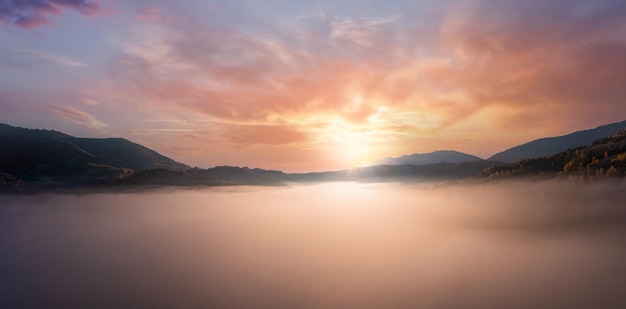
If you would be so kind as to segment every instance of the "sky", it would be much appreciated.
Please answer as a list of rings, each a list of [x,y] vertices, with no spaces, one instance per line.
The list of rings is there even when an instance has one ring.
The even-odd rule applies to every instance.
[[[203,168],[221,165],[247,166],[296,172],[329,170],[368,165],[382,158],[441,150],[457,150],[485,158],[510,147],[541,137],[560,135],[626,119],[626,0],[421,0],[353,1],[153,0],[0,0],[0,122],[16,126],[51,129],[82,137],[122,137],[148,147],[181,162]]]

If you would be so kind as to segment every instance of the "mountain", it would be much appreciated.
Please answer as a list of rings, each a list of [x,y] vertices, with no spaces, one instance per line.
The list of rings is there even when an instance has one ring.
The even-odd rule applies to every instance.
[[[159,168],[132,172],[109,183],[112,187],[119,186],[167,186],[182,187],[215,186],[253,185],[268,186],[281,186],[285,185],[283,181],[286,174],[276,171],[270,171],[259,169],[250,169],[246,167],[220,166],[206,169],[195,168],[184,169],[171,169]]]
[[[480,172],[493,165],[493,162],[483,160],[479,161],[469,161],[461,163],[440,163],[424,165],[412,165],[408,164],[400,165],[380,165],[344,170],[325,172],[308,173],[286,174],[281,179],[286,182],[316,182],[339,181],[382,182],[380,181],[431,181],[452,180],[468,178],[474,177]]]
[[[94,139],[78,138],[56,131],[33,129],[25,129],[4,124],[0,124],[0,171],[13,176],[22,181],[39,182],[66,182],[70,181],[89,182],[95,179],[105,179],[119,177],[128,173],[128,170],[140,170],[156,168],[186,169],[188,166],[161,155],[152,150],[124,139]]]
[[[557,153],[549,156],[526,159],[502,165],[490,167],[479,173],[480,178],[498,179],[526,177],[539,178],[551,178],[556,176],[573,177],[584,180],[591,179],[601,179],[615,177],[626,176],[626,128],[616,134],[595,140],[590,146],[582,146]]]
[[[0,186],[4,191],[19,190],[23,192],[39,192],[47,190],[72,190],[77,189],[100,190],[122,190],[145,187],[184,186],[263,185],[283,185],[290,182],[339,181],[404,181],[457,179],[471,177],[493,164],[474,156],[451,151],[440,151],[428,154],[406,156],[392,160],[405,160],[411,164],[382,165],[348,170],[314,173],[288,174],[278,171],[265,170],[256,168],[221,166],[206,169],[190,168],[141,145],[119,138],[79,138],[55,131],[35,129],[26,129],[0,124]]]
[[[596,140],[617,133],[621,130],[626,128],[626,121],[600,126],[594,129],[579,131],[563,136],[543,138],[539,139],[517,146],[496,154],[488,159],[492,161],[511,162],[528,158],[541,157],[551,155],[567,149],[582,146],[587,146]]]
[[[417,153],[394,158],[386,158],[375,163],[378,165],[403,165],[407,164],[414,165],[425,165],[441,163],[459,163],[471,161],[484,161],[481,158],[471,155],[455,151],[445,150],[421,154]]]
[[[3,187],[11,187],[16,188],[24,184],[14,176],[10,174],[2,172],[0,172],[0,188]]]
[[[122,138],[106,138],[102,139],[90,138],[72,138],[71,142],[87,152],[91,153],[115,166],[136,170],[141,170],[157,168],[162,168],[187,169],[189,166],[175,161],[139,144],[134,143]]]
[[[418,154],[387,160],[391,163],[406,160],[412,164],[390,164],[336,171],[292,174],[256,168],[221,166],[206,169],[190,168],[143,146],[118,138],[96,139],[77,138],[55,131],[19,128],[0,124],[0,192],[36,193],[46,191],[68,190],[74,192],[135,190],[141,188],[172,186],[186,187],[248,185],[278,186],[290,183],[337,181],[379,182],[384,181],[436,181],[474,178],[495,179],[523,176],[537,178],[563,176],[592,179],[626,175],[626,130],[594,141],[590,146],[582,146],[548,156],[532,158],[495,166],[493,161],[483,160],[477,157],[451,151],[440,151],[428,154]],[[599,128],[605,130],[607,126]]]
[[[121,138],[78,138],[57,131],[19,128],[0,123],[0,192],[36,193],[46,191],[55,191],[86,192],[108,190],[122,191],[148,187],[181,186],[268,185],[275,186],[284,184],[282,180],[287,175],[279,171],[222,166],[207,169],[191,168],[162,155],[153,150]]]

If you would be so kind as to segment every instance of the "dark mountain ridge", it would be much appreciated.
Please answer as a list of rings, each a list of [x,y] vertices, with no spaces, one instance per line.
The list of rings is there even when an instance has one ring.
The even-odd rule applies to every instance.
[[[221,166],[206,169],[190,168],[145,147],[120,138],[102,139],[77,138],[56,131],[24,129],[0,124],[0,191],[5,192],[37,193],[44,191],[63,191],[76,192],[111,191],[115,192],[152,187],[156,188],[168,186],[182,187],[250,185],[278,186],[290,183],[340,181],[377,182],[390,181],[442,181],[466,179],[506,179],[522,177],[541,178],[561,177],[588,179],[602,179],[626,175],[626,130],[594,141],[590,146],[582,146],[547,156],[526,159],[506,164],[479,159],[455,163],[443,162],[419,165],[406,164],[398,165],[380,165],[335,171],[308,173],[285,173],[278,171],[243,167]]]
[[[157,168],[173,168],[186,169],[190,167],[160,154],[155,151],[122,138],[105,138],[101,139],[91,138],[72,138],[71,142],[88,152],[94,154],[115,166],[137,170],[141,170]]]
[[[626,176],[626,128],[616,134],[595,140],[590,146],[583,146],[570,149],[548,156],[525,159],[507,164],[490,167],[481,172],[478,178],[498,179],[528,177],[539,179],[543,178],[564,177],[585,180],[602,179]]]
[[[281,186],[285,185],[281,178],[284,178],[284,173],[276,171],[270,171],[259,169],[250,169],[246,167],[220,166],[206,169],[197,168],[181,169],[169,169],[161,168],[137,171],[131,173],[117,179],[109,184],[115,186],[169,186],[174,187],[217,186],[252,185],[271,186]]]
[[[27,193],[31,192],[72,190],[76,188],[94,190],[115,190],[134,187],[187,186],[259,185],[285,185],[279,178],[284,178],[284,172],[224,166],[206,169],[192,168],[162,155],[150,149],[122,138],[78,138],[60,132],[49,130],[19,128],[0,123],[0,188],[7,190],[20,190]]]
[[[145,147],[121,138],[96,139],[92,138],[78,138],[55,131],[35,129],[27,129],[0,124],[0,171],[11,174],[20,179],[30,181],[66,181],[70,179],[84,178],[88,175],[105,174],[124,174],[126,170],[141,170],[155,168],[185,169],[189,167],[157,153]]]
[[[406,155],[394,158],[386,158],[376,162],[377,165],[404,165],[408,164],[413,165],[425,165],[443,163],[461,163],[471,161],[483,161],[483,159],[479,157],[456,151],[450,150],[441,150],[428,153],[422,153],[424,154],[417,153],[409,155]]]
[[[503,151],[492,156],[487,160],[506,162],[512,162],[528,158],[542,157],[550,155],[572,148],[591,145],[595,140],[615,134],[626,128],[626,121],[614,123],[600,126],[594,129],[584,130],[561,136],[555,137],[550,137],[538,139]]]
[[[460,163],[440,163],[424,165],[413,165],[409,164],[399,165],[380,165],[335,171],[308,173],[286,174],[283,180],[287,182],[317,182],[340,181],[376,182],[395,181],[434,181],[455,180],[473,177],[481,171],[493,165],[493,162],[483,160],[481,161],[471,161]]]

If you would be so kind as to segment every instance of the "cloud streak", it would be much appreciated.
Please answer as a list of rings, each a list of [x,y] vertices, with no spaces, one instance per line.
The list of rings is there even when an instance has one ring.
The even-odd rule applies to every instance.
[[[0,3],[0,20],[7,23],[15,25],[22,28],[29,29],[36,28],[46,24],[50,24],[49,15],[59,15],[63,9],[74,9],[85,15],[93,15],[99,13],[99,6],[95,1],[87,0],[2,0]]]
[[[375,5],[368,1],[347,4],[325,1],[307,6],[298,2],[271,6],[247,0],[234,2],[218,1],[195,2],[145,1],[116,2],[115,28],[102,19],[102,28],[111,31],[101,52],[102,64],[67,58],[47,51],[0,59],[0,65],[14,69],[45,63],[85,69],[66,71],[85,83],[86,94],[75,95],[87,104],[98,102],[98,117],[114,127],[116,122],[131,133],[157,129],[143,121],[133,122],[131,118],[186,120],[196,118],[204,121],[160,128],[182,129],[191,136],[209,131],[212,137],[188,152],[202,153],[209,141],[230,154],[247,146],[252,149],[243,162],[255,161],[259,151],[270,152],[279,147],[286,161],[296,162],[305,150],[328,154],[340,147],[366,148],[363,144],[384,149],[385,153],[370,150],[371,159],[451,148],[485,157],[511,146],[548,135],[556,135],[621,120],[626,116],[626,78],[626,5],[617,0],[528,0],[454,0],[413,4],[398,0]],[[94,1],[0,1],[3,21],[24,27],[16,21],[23,15],[41,21],[68,9],[90,15],[102,12]],[[118,108],[127,109],[127,120],[112,119]],[[169,143],[154,134],[149,144]],[[344,168],[344,162],[324,168]]]
[[[65,106],[56,106],[51,108],[52,113],[59,117],[63,119],[77,124],[89,129],[98,130],[107,129],[108,125],[102,122],[92,115],[84,111],[74,107],[67,105]]]
[[[29,50],[23,49],[16,49],[15,52],[19,57],[26,59],[27,62],[32,63],[47,63],[70,67],[81,68],[87,67],[87,64],[75,59],[65,56],[57,54],[52,53]]]
[[[151,105],[173,106],[209,117],[225,130],[222,135],[231,143],[283,145],[319,143],[338,128],[347,132],[362,132],[392,144],[401,155],[407,144],[456,134],[463,150],[487,157],[491,153],[477,153],[474,139],[481,130],[510,131],[521,136],[519,142],[562,129],[563,125],[574,128],[589,127],[626,112],[623,73],[626,69],[625,7],[617,1],[603,0],[592,4],[582,1],[452,1],[423,22],[418,9],[391,14],[366,16],[338,14],[325,7],[323,16],[314,12],[278,22],[268,22],[242,7],[238,24],[218,19],[207,21],[194,18],[193,14],[178,14],[188,19],[185,23],[172,24],[156,18],[118,42],[121,51],[112,58],[108,73],[117,84],[117,90],[129,97],[144,97]],[[141,12],[164,14],[169,8],[160,7]],[[221,11],[219,5],[209,15]],[[233,131],[233,123],[242,126]],[[503,145],[490,151],[502,150]]]

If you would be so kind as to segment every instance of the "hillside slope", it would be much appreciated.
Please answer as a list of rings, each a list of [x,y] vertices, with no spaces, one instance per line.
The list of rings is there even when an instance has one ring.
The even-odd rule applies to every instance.
[[[380,165],[344,170],[326,172],[286,174],[282,180],[289,182],[314,182],[337,181],[381,182],[388,181],[394,182],[428,181],[455,180],[474,177],[481,171],[494,164],[493,162],[484,160],[480,161],[471,161],[460,163],[440,163],[424,165]]]
[[[488,159],[494,161],[511,162],[529,158],[541,157],[550,155],[572,148],[591,145],[592,142],[598,139],[618,133],[621,130],[626,129],[626,121],[600,126],[594,129],[579,131],[563,136],[543,138],[532,141],[506,150],[496,154]]]
[[[137,170],[141,170],[157,168],[176,168],[185,169],[190,167],[187,165],[177,162],[170,158],[163,156],[155,151],[141,145],[132,142],[122,138],[105,138],[101,139],[91,138],[72,138],[71,142],[87,152],[91,153],[115,166],[125,168]]]
[[[522,177],[547,178],[556,176],[575,177],[582,179],[599,179],[626,176],[626,129],[610,136],[598,139],[589,146],[583,146],[571,149],[549,156],[537,158],[526,159],[502,165],[490,167],[480,173],[478,177],[496,179]]]
[[[14,176],[21,180],[40,182],[65,182],[74,180],[80,182],[116,177],[125,174],[127,169],[138,170],[163,167],[177,169],[188,167],[142,146],[123,139],[85,139],[73,137],[63,133],[55,131],[34,129],[27,129],[0,124],[0,171]]]

